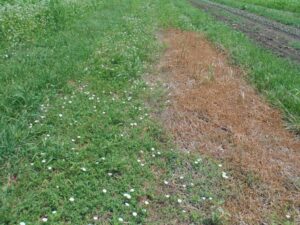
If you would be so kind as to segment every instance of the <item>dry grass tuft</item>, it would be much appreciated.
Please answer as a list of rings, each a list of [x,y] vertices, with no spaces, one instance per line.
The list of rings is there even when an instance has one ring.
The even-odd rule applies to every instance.
[[[268,105],[243,78],[244,72],[228,63],[225,54],[215,49],[204,37],[192,32],[184,32],[176,30],[168,30],[162,37],[163,41],[169,46],[158,68],[159,78],[168,87],[170,104],[159,116],[165,126],[173,135],[175,140],[182,149],[198,151],[225,161],[226,167],[232,171],[231,178],[232,183],[231,188],[232,194],[225,204],[231,215],[232,221],[237,224],[257,224],[266,222],[275,211],[280,220],[285,218],[286,214],[291,214],[291,220],[299,221],[300,194],[299,189],[300,165],[300,143],[293,134],[284,129],[281,113]]]

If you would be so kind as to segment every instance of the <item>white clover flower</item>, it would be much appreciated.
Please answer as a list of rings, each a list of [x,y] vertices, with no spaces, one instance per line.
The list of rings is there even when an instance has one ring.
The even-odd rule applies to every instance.
[[[72,142],[75,142],[75,139],[71,139]]]
[[[113,174],[109,172],[108,175],[108,176],[112,176]]]
[[[168,194],[165,195],[166,198],[170,198],[170,195]]]
[[[88,170],[84,167],[82,167],[81,170],[85,172]]]
[[[291,215],[287,214],[286,217],[288,219],[292,218],[291,217]]]
[[[229,178],[226,173],[227,172],[222,172],[222,176],[224,179],[228,179]]]
[[[146,204],[144,205],[149,205],[149,201],[146,200],[144,203]]]
[[[197,164],[200,162],[196,161],[193,163]]]
[[[103,157],[100,159],[104,161],[104,160],[107,158]]]
[[[186,213],[186,210],[182,210],[182,213]]]
[[[63,114],[59,114],[59,117],[63,117]]]
[[[49,165],[48,170],[52,170],[52,167],[50,166]]]
[[[70,197],[69,200],[69,201],[74,202],[75,200],[75,198],[74,197]]]
[[[134,192],[135,190],[134,189],[130,189],[130,192]]]
[[[43,158],[42,163],[46,163],[46,160],[44,159]]]
[[[155,148],[151,148],[151,151],[155,151]]]
[[[161,152],[159,151],[156,153],[159,155],[161,155]]]
[[[139,159],[136,161],[139,163],[142,161]]]
[[[136,214],[138,213],[134,212],[131,214],[135,217],[138,215]]]
[[[152,154],[153,159],[155,156],[155,154]]]
[[[52,214],[56,214],[57,212],[58,211],[54,210],[53,209]]]
[[[206,197],[202,197],[202,200],[206,200]]]
[[[182,176],[180,176],[181,181],[183,179],[185,178]]]
[[[93,218],[95,221],[98,220],[98,216],[94,216]]]
[[[105,189],[102,190],[103,193],[107,193],[107,190]]]
[[[126,202],[125,205],[125,206],[129,207],[130,205],[130,204]]]
[[[186,188],[186,185],[184,184],[181,186],[184,188]]]
[[[194,184],[195,183],[190,183],[190,187],[191,185],[193,188]]]
[[[131,195],[127,193],[125,193],[122,195],[128,199],[131,199]]]
[[[182,200],[180,199],[177,200],[178,203],[182,203]]]
[[[143,167],[146,165],[143,163],[139,164]]]
[[[212,197],[209,197],[209,200],[212,200]]]
[[[35,165],[33,164],[35,163],[30,163],[31,166]]]
[[[80,137],[82,136],[77,136],[78,139],[82,138]]]
[[[121,218],[118,218],[119,223],[120,222],[123,222],[124,221],[123,218],[119,217]]]
[[[24,222],[20,222],[20,225],[26,225],[26,223]]]
[[[218,164],[218,167],[222,167],[222,164]]]
[[[48,220],[48,218],[47,217],[43,217],[42,220],[43,222],[47,222]]]
[[[167,185],[169,184],[169,182],[165,180],[164,179],[164,184]]]

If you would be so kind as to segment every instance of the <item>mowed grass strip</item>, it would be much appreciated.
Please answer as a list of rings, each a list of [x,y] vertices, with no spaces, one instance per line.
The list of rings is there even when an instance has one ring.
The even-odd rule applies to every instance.
[[[247,3],[256,5],[260,5],[265,7],[270,8],[287,11],[300,13],[300,5],[299,1],[295,0],[267,0],[263,1],[257,0],[239,0],[239,2]]]
[[[85,15],[55,32],[47,30],[42,37],[4,47],[0,65],[1,77],[1,137],[0,165],[1,171],[0,224],[117,224],[125,222],[132,224],[146,223],[151,220],[151,212],[167,214],[169,219],[174,218],[182,223],[202,221],[219,221],[223,214],[219,209],[224,200],[222,171],[215,162],[192,154],[184,154],[171,149],[172,145],[169,138],[160,127],[149,118],[150,110],[144,104],[145,96],[160,97],[140,78],[151,62],[155,59],[160,48],[155,39],[158,21],[154,15],[159,4],[158,0],[145,4],[141,1],[107,1]],[[169,184],[177,184],[183,188],[167,188]],[[212,207],[199,208],[204,203]],[[164,208],[157,207],[163,203]]]
[[[236,8],[248,11],[256,14],[273,20],[284,24],[294,26],[299,28],[300,26],[300,12],[288,11],[283,10],[283,8],[275,8],[271,7],[271,4],[267,5],[261,4],[263,5],[255,4],[251,3],[251,1],[247,1],[225,0],[212,0],[215,2],[230,6]],[[290,4],[287,1],[286,4]]]

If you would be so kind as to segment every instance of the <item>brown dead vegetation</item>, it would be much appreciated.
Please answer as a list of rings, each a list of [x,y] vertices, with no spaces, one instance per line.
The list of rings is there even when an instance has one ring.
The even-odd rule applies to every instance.
[[[299,202],[300,198],[299,189],[300,165],[300,141],[292,134],[287,131],[284,127],[281,113],[268,105],[244,79],[244,72],[228,63],[225,53],[217,50],[201,35],[191,32],[186,32],[175,30],[169,30],[163,34],[161,38],[168,47],[158,69],[159,77],[154,77],[153,80],[164,82],[168,89],[170,104],[159,116],[167,130],[173,134],[175,140],[181,148],[191,151],[199,151],[224,161],[227,170],[230,170],[230,189],[232,193],[224,204],[230,213],[231,222],[237,224],[269,224],[270,218],[276,214],[275,219],[280,224],[288,213],[291,217],[289,221],[299,222]]]

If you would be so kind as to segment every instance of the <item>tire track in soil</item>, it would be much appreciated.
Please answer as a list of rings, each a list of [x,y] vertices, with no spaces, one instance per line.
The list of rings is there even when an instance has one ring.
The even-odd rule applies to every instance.
[[[169,106],[157,116],[165,127],[173,136],[175,141],[182,150],[197,151],[215,158],[224,162],[224,171],[230,170],[228,184],[229,194],[225,203],[226,210],[230,213],[231,224],[271,224],[300,223],[300,188],[299,184],[300,178],[300,142],[298,138],[284,128],[281,113],[267,104],[243,78],[246,74],[238,68],[229,65],[226,54],[218,51],[200,35],[192,32],[185,32],[177,30],[170,30],[161,35],[162,41],[167,44],[168,48],[157,69],[158,76],[153,76],[151,83],[163,83],[163,87],[167,87]]]
[[[286,57],[296,61],[296,62],[300,62],[300,50],[292,47],[289,43],[296,42],[300,42],[300,29],[299,29],[285,25],[279,23],[251,13],[238,9],[233,8],[220,4],[206,1],[202,0],[190,0],[191,4],[196,7],[203,9],[207,12],[211,14],[217,19],[223,21],[227,24],[244,33],[248,35],[252,39],[259,43],[263,46],[271,50],[281,57]]]

